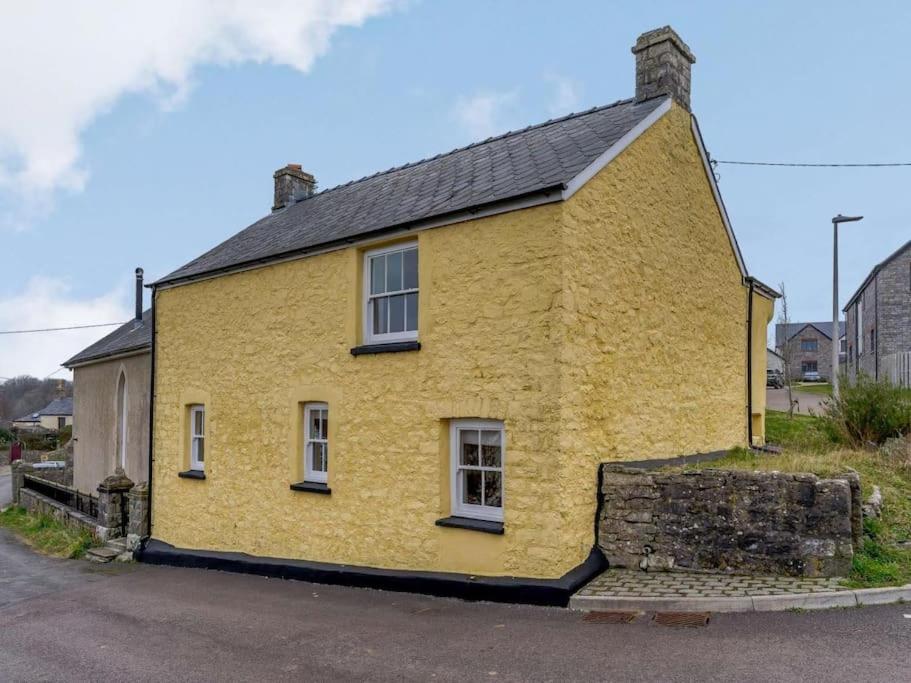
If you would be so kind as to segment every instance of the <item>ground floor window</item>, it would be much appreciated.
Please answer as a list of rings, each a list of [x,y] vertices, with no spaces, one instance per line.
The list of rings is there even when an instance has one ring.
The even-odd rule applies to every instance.
[[[803,373],[810,372],[817,372],[818,368],[817,367],[817,361],[805,361],[801,363],[801,369]]]
[[[323,483],[327,483],[328,467],[328,405],[324,403],[306,403],[304,413],[304,461],[305,481]]]
[[[205,406],[198,404],[190,406],[190,470],[204,470],[205,458]]]
[[[451,421],[452,514],[456,516],[498,521],[503,521],[503,485],[505,446],[505,432],[502,422],[489,420],[460,420]]]

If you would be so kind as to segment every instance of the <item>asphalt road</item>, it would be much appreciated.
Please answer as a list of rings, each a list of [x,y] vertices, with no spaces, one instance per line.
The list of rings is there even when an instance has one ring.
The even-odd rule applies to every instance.
[[[808,414],[812,413],[818,415],[822,413],[824,409],[823,404],[827,397],[823,395],[796,391],[792,391],[792,396],[797,402],[795,408],[795,412],[802,414]],[[767,409],[779,411],[788,411],[788,396],[787,389],[777,389],[767,388]]]
[[[476,603],[197,570],[135,565],[92,565],[37,557],[0,529],[0,679],[7,681],[56,680],[206,681],[223,680],[441,680],[545,681],[549,680],[698,681],[830,681],[907,680],[911,648],[911,606],[897,606],[804,613],[714,615],[706,628],[657,627],[647,616],[625,625],[586,623],[580,614],[561,609]]]

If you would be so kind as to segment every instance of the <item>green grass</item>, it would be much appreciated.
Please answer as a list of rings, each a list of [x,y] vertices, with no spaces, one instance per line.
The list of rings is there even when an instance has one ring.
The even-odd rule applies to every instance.
[[[793,390],[803,393],[808,393],[828,396],[832,396],[832,386],[828,383],[799,383],[792,386]]]
[[[870,495],[874,485],[880,486],[883,497],[882,518],[865,521],[864,545],[861,551],[855,554],[852,574],[847,578],[846,585],[856,588],[911,584],[911,549],[895,547],[897,542],[911,540],[911,445],[906,449],[855,450],[836,444],[826,431],[820,418],[802,415],[789,418],[786,413],[767,411],[766,434],[768,441],[782,446],[782,453],[773,455],[740,448],[731,450],[725,458],[708,464],[688,465],[688,470],[702,467],[791,472],[808,472],[823,476],[833,476],[852,468],[860,474],[863,498]]]
[[[10,507],[0,513],[0,526],[9,529],[29,545],[41,553],[57,557],[72,558],[82,557],[88,549],[97,544],[87,531],[77,531],[45,515],[33,515],[18,507]]]

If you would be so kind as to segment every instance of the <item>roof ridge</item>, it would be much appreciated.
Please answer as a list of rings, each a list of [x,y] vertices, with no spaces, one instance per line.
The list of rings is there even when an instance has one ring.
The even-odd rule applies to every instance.
[[[634,96],[605,105],[595,106],[583,111],[574,112],[536,124],[532,124],[520,129],[513,130],[459,147],[435,155],[380,171],[321,190],[307,199],[312,199],[351,185],[401,170],[416,166],[495,141],[518,135],[533,130],[560,123],[575,118],[627,104],[635,101]],[[305,201],[301,199],[290,207]]]

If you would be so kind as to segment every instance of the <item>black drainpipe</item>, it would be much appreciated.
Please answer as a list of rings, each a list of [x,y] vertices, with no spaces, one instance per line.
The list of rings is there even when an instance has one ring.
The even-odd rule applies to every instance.
[[[149,415],[148,480],[148,537],[150,540],[152,533],[153,479],[153,448],[155,387],[156,331],[155,309],[156,303],[156,289],[154,284],[151,288],[151,314],[150,318],[151,330],[151,375],[150,382]]]
[[[748,290],[748,309],[747,332],[747,390],[748,394],[747,401],[747,418],[748,448],[753,447],[752,408],[752,333],[753,311],[753,300],[754,282],[752,278],[748,278],[749,287]]]

